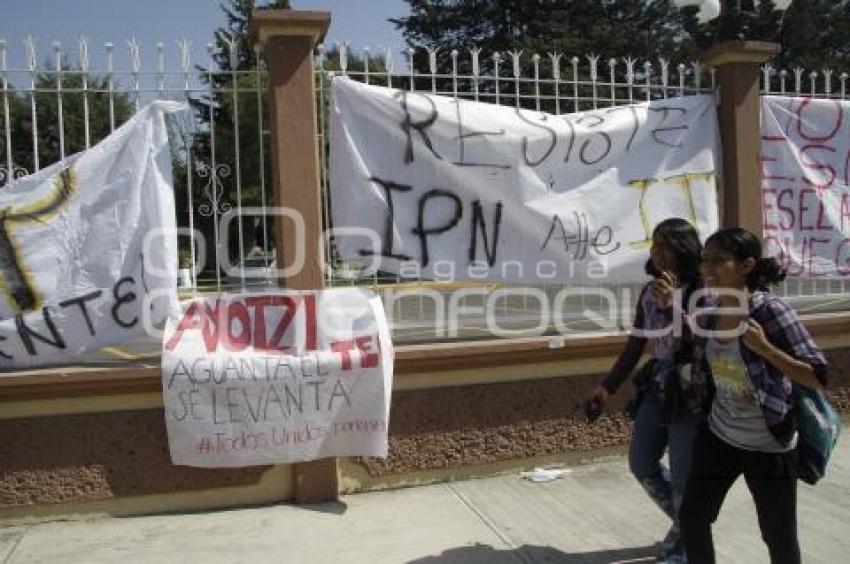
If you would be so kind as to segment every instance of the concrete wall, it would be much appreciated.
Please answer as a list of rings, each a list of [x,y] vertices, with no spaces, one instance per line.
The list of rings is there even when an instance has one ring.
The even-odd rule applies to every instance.
[[[385,460],[353,458],[341,462],[341,490],[345,493],[500,473],[543,463],[575,463],[624,450],[630,433],[630,423],[620,412],[631,391],[628,382],[610,404],[610,413],[591,426],[585,422],[579,406],[614,357],[606,356],[592,360],[580,359],[510,367],[477,368],[398,375],[392,402],[389,457]],[[14,522],[80,513],[105,513],[120,515],[209,508],[290,500],[293,495],[291,466],[258,467],[229,470],[209,470],[173,466],[169,460],[162,407],[131,401],[134,396],[58,399],[53,412],[66,405],[66,413],[45,414],[47,408],[29,401],[31,417],[20,404],[0,404],[15,408],[17,416],[0,420],[0,522]],[[850,346],[827,350],[832,369],[832,398],[838,409],[850,411]],[[848,344],[845,336],[832,337],[830,345]],[[91,413],[79,413],[87,404]],[[454,379],[466,385],[449,385]]]
[[[634,394],[629,382],[624,385],[610,404],[609,414],[602,417],[594,424],[588,424],[581,413],[580,403],[598,382],[598,374],[516,382],[472,385],[395,393],[392,403],[389,456],[385,459],[355,458],[342,470],[350,477],[344,484],[344,491],[356,491],[434,481],[446,478],[486,474],[501,471],[510,471],[542,463],[573,463],[604,454],[625,451],[631,431],[631,422],[622,413],[623,404]],[[850,415],[850,348],[827,350],[827,356],[831,366],[829,399],[839,411]]]

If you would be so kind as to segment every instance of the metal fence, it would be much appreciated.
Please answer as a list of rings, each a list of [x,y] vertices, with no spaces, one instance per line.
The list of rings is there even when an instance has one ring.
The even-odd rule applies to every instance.
[[[73,47],[74,57],[60,43],[52,43],[50,53],[40,54],[34,41],[30,38],[20,47],[25,50],[25,68],[12,68],[7,65],[8,45],[0,39],[0,80],[2,87],[0,138],[0,187],[19,177],[37,171],[76,152],[87,149],[112,132],[144,104],[157,98],[188,102],[188,109],[170,116],[169,125],[178,221],[182,285],[188,291],[220,291],[249,285],[258,281],[230,277],[218,266],[225,252],[235,265],[269,266],[274,259],[271,216],[248,218],[239,212],[233,222],[231,244],[225,249],[217,228],[226,212],[246,206],[264,207],[271,202],[268,157],[268,130],[266,126],[266,73],[257,50],[252,61],[238,61],[235,45],[226,54],[233,70],[220,70],[213,57],[219,54],[212,44],[206,46],[209,59],[198,64],[191,60],[191,46],[186,40],[177,42],[170,50],[160,43],[145,51],[136,39],[128,41],[124,47],[108,43],[95,49],[83,38]],[[125,49],[128,68],[115,68],[119,49]]]
[[[191,48],[187,41],[143,47],[137,40],[94,47],[83,39],[71,47],[53,43],[41,54],[33,40],[13,47],[0,39],[0,120],[0,190],[6,183],[91,146],[110,133],[147,101],[154,99],[186,100],[191,107],[170,120],[175,190],[180,238],[181,286],[190,294],[276,284],[272,277],[260,279],[228,276],[219,266],[226,254],[231,264],[262,268],[275,266],[273,216],[236,214],[226,246],[217,228],[229,210],[272,204],[265,66],[258,49],[246,60],[235,45],[226,45],[224,53],[208,44],[206,61],[191,61]],[[694,62],[640,61],[629,57],[604,61],[593,55],[578,57],[559,54],[456,52],[382,50],[378,55],[366,49],[355,52],[342,42],[333,49],[317,48],[315,60],[319,155],[325,223],[329,225],[327,111],[330,83],[340,73],[362,82],[560,114],[714,91],[715,73]],[[363,276],[357,265],[341,261],[330,239],[325,250],[327,285],[370,285],[383,294],[396,338],[403,341],[485,337],[493,334],[482,316],[468,315],[439,327],[448,314],[444,308],[460,292],[469,312],[481,306],[494,286]],[[619,297],[617,327],[601,327],[591,319],[610,305],[587,289],[577,288],[565,303],[570,312],[569,326],[577,331],[614,330],[629,324],[636,294],[635,286],[610,286],[610,290]],[[551,301],[561,286],[546,285],[506,294],[493,308],[501,328],[539,331],[541,294]],[[765,92],[810,94],[845,98],[846,74],[836,78],[827,72],[806,74],[801,68],[786,72],[764,68]],[[806,310],[831,311],[850,308],[850,282],[800,279],[787,282],[782,290]],[[24,50],[26,64],[18,69],[7,65],[7,54],[14,48]],[[115,68],[116,54],[121,49],[129,62],[126,68]]]
[[[594,55],[578,57],[559,54],[485,53],[476,48],[465,52],[408,49],[400,53],[387,48],[373,55],[368,48],[354,53],[344,41],[328,49],[318,48],[316,63],[318,106],[324,108],[333,77],[341,75],[369,84],[552,113],[557,115],[714,91],[715,74],[698,63],[675,64],[667,60],[643,61],[632,58],[602,60]],[[543,323],[551,332],[593,332],[618,331],[630,325],[639,285],[605,284],[592,288],[571,286],[564,300],[564,285],[550,284],[513,286],[504,284],[444,283],[438,281],[386,279],[375,275],[366,281],[358,273],[358,266],[340,261],[330,240],[325,250],[330,262],[328,284],[368,283],[381,290],[396,335],[408,340],[468,338],[541,332]],[[318,131],[323,173],[321,179],[326,202],[328,194],[326,125],[321,111]],[[544,308],[560,317],[558,323],[541,319]],[[546,305],[559,304],[558,311]]]
[[[441,52],[434,50],[405,50],[401,64],[396,64],[397,54],[388,48],[376,55],[366,49],[354,54],[346,43],[341,43],[330,49],[319,48],[316,61],[319,108],[324,106],[333,76],[342,75],[365,83],[560,114],[577,112],[671,97],[715,92],[716,86],[715,69],[704,69],[698,62],[676,63],[666,60],[640,61],[630,57],[604,60],[592,55],[580,57],[551,53],[543,55],[517,52],[484,54],[479,50]],[[850,308],[850,280],[830,280],[807,278],[790,278],[777,289],[805,312],[843,311]],[[845,97],[846,74],[839,75],[840,89],[831,89],[832,72],[808,73],[798,68],[789,72],[777,71],[766,64],[763,70],[764,84],[788,95]],[[438,314],[432,302],[442,303],[438,297],[423,297],[416,292],[404,297],[405,287],[455,291],[457,287],[419,281],[400,285],[402,289],[387,302],[409,315],[395,319],[398,331],[412,323],[411,334],[418,329],[428,334],[434,328],[425,322]],[[550,303],[562,286],[543,285],[527,289],[528,296],[522,296],[522,289],[495,307],[509,327],[535,327],[539,319],[539,293],[546,295]],[[573,330],[582,331],[600,330],[601,324],[591,319],[604,317],[608,302],[595,294],[596,288],[575,288],[577,295],[568,305]],[[628,326],[639,286],[608,285],[602,288],[618,296],[620,326]],[[330,243],[325,253],[333,262],[328,274],[330,283],[362,283],[355,266],[339,262]],[[327,168],[328,144],[324,137],[325,125],[320,121],[318,142],[323,166],[322,185],[326,196],[328,188]],[[488,334],[482,318],[464,320],[469,335]],[[392,287],[399,280],[381,280],[375,277],[370,282],[379,287]],[[478,300],[470,308],[482,307]]]
[[[761,66],[761,93],[766,94],[797,96],[805,96],[815,98],[840,99],[847,99],[847,82],[850,77],[846,71],[838,74],[829,69],[823,69],[819,71],[809,70],[798,66],[791,69],[775,68],[771,63]]]

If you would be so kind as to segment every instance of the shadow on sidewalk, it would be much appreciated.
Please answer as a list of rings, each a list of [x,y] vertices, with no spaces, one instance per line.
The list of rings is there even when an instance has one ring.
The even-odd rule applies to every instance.
[[[408,564],[506,564],[510,563],[541,564],[609,564],[644,563],[655,562],[656,545],[641,547],[604,550],[593,552],[567,553],[553,547],[526,545],[510,550],[499,550],[484,544],[471,545],[447,550],[438,555],[425,557],[409,561]]]

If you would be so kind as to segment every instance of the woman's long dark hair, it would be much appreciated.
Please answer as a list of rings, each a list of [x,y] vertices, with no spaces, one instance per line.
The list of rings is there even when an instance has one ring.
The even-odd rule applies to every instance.
[[[698,233],[695,227],[685,219],[674,217],[660,222],[653,231],[653,240],[658,239],[662,240],[675,256],[678,270],[676,274],[683,286],[692,286],[700,280],[701,276],[700,266],[703,247],[699,239]],[[661,274],[654,265],[650,257],[645,266],[646,273],[656,278]]]
[[[786,272],[775,258],[762,256],[762,246],[758,237],[748,230],[738,227],[734,227],[717,231],[707,239],[706,244],[715,246],[732,255],[737,262],[742,262],[751,257],[755,260],[755,266],[748,276],[746,283],[750,291],[758,289],[767,290],[770,285],[783,281],[786,276]]]

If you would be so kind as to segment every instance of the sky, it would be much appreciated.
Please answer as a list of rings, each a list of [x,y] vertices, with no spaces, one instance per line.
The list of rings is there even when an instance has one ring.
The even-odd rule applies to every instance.
[[[52,59],[53,41],[60,41],[63,51],[76,59],[78,39],[81,35],[89,39],[89,56],[92,70],[103,69],[105,57],[104,43],[111,42],[115,45],[115,68],[129,68],[128,40],[135,37],[140,45],[143,68],[154,68],[156,59],[156,44],[161,41],[165,48],[167,68],[179,68],[177,40],[185,38],[192,42],[193,62],[204,64],[207,59],[204,48],[212,39],[212,31],[225,24],[226,18],[219,6],[220,0],[0,0],[0,40],[7,40],[7,68],[26,68],[26,53],[23,41],[29,34],[36,39],[39,64]],[[390,45],[397,53],[403,45],[401,35],[386,18],[406,15],[408,5],[402,0],[291,0],[293,8],[305,10],[326,10],[332,13],[332,22],[326,41],[328,45],[344,39],[354,48],[369,46],[374,53],[383,45]]]

